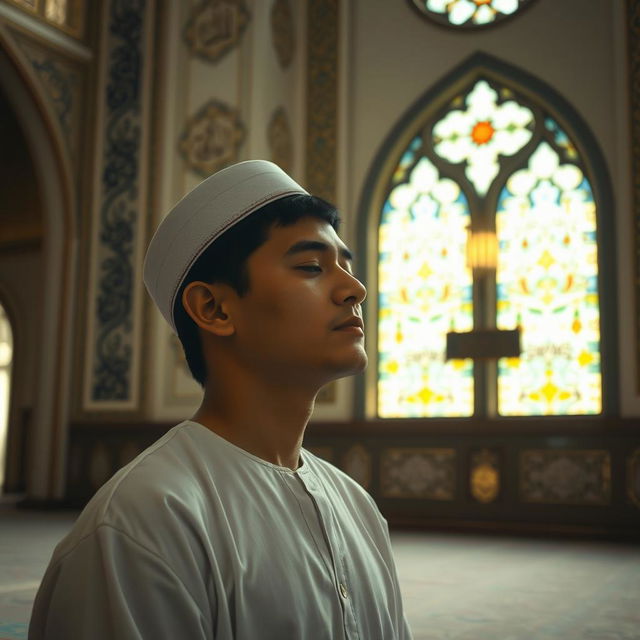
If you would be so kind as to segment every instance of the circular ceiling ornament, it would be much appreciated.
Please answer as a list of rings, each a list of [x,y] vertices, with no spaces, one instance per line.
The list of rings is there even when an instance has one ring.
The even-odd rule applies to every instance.
[[[530,4],[535,0],[409,0],[411,5],[424,16],[441,25],[454,28],[481,28],[491,26],[518,13],[525,6]]]

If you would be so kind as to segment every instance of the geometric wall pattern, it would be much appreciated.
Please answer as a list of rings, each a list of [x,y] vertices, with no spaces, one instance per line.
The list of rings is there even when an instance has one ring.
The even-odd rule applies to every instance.
[[[521,496],[524,501],[529,502],[567,504],[608,504],[611,499],[611,464],[609,452],[604,450],[526,450],[521,453]]]
[[[306,155],[305,162],[306,174],[304,183],[308,191],[331,202],[335,202],[337,174],[336,164],[337,156],[337,124],[338,110],[337,79],[338,57],[338,24],[339,2],[327,0],[309,0],[307,8],[307,55],[306,66],[307,84],[306,107]]]
[[[390,448],[383,450],[381,457],[381,492],[384,497],[405,498],[421,498],[431,500],[453,500],[455,496],[455,485],[456,453],[454,449],[444,448]]]

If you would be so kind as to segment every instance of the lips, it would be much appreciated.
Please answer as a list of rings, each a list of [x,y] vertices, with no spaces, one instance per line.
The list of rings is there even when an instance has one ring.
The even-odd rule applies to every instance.
[[[361,318],[357,316],[352,316],[335,327],[334,326],[334,330],[338,330],[352,328],[357,328],[363,331],[364,327],[363,322]]]

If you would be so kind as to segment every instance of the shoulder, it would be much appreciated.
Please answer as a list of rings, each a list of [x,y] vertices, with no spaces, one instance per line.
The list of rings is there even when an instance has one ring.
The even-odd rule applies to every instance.
[[[197,518],[203,499],[198,490],[198,478],[205,463],[202,450],[190,437],[185,423],[180,423],[119,471],[97,491],[80,515],[70,533],[60,544],[56,551],[56,555],[67,553],[100,528],[105,527],[118,531],[149,549],[156,550],[168,536],[170,532],[178,529],[185,517]]]

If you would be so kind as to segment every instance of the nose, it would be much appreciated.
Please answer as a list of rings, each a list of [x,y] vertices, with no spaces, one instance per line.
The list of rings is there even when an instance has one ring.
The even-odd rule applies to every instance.
[[[365,285],[352,274],[347,271],[343,271],[343,280],[335,292],[335,300],[337,304],[346,304],[359,305],[365,300],[367,293]]]

